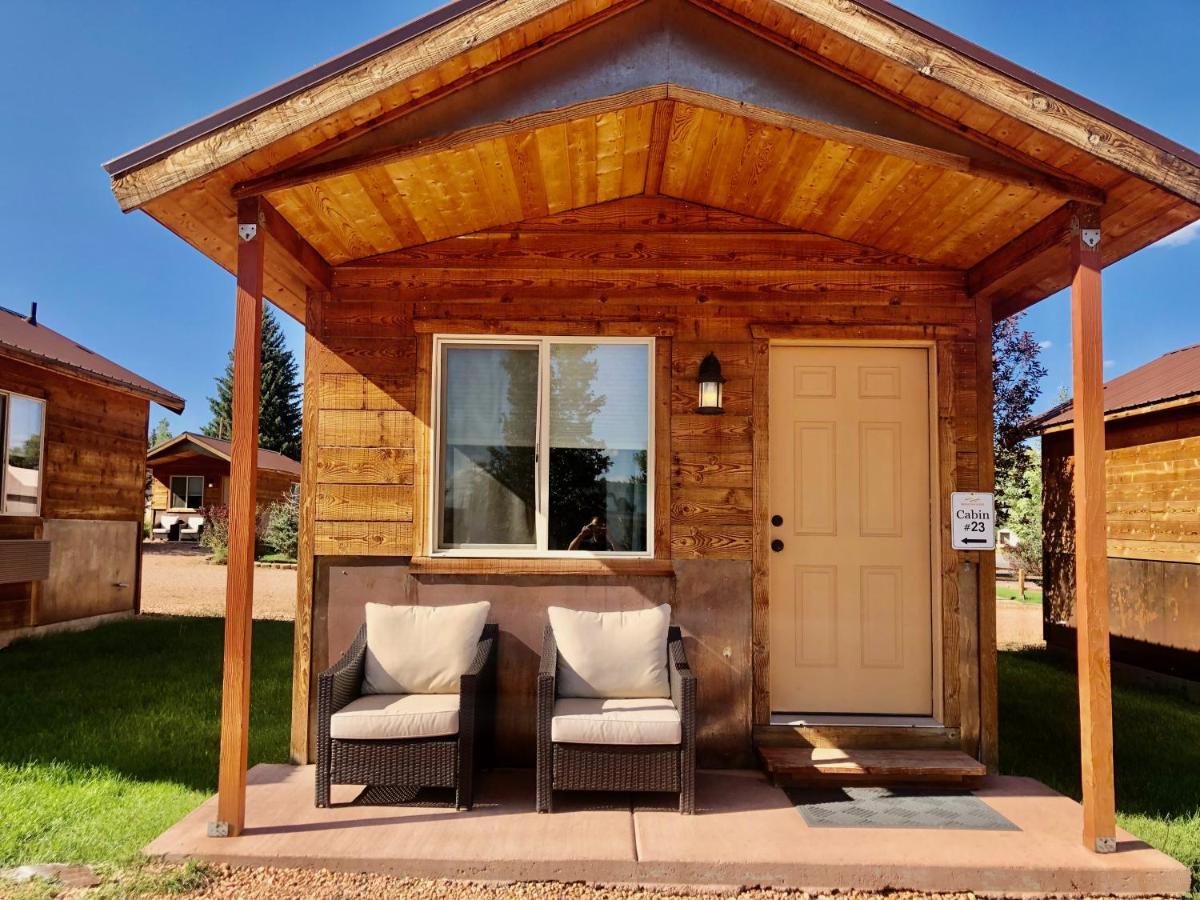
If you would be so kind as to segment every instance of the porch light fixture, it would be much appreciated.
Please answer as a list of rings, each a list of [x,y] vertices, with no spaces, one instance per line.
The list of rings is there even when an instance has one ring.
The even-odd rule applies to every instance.
[[[709,352],[700,364],[697,380],[699,387],[699,404],[695,412],[704,415],[719,415],[723,414],[722,386],[726,380],[721,373],[721,364],[713,352]]]

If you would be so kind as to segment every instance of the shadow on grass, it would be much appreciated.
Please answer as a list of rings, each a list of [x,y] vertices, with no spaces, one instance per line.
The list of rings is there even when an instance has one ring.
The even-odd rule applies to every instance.
[[[218,762],[223,619],[216,618],[136,618],[87,631],[23,641],[0,652],[0,764],[54,763],[107,769],[139,782],[169,782],[209,793],[215,791]],[[291,685],[292,623],[262,621],[253,623],[249,763],[287,761]]]

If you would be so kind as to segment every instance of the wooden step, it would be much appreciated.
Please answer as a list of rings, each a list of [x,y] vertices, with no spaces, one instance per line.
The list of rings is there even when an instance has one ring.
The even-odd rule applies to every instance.
[[[758,752],[772,780],[780,785],[823,784],[932,784],[963,785],[986,774],[984,765],[960,750],[912,750],[759,746]]]

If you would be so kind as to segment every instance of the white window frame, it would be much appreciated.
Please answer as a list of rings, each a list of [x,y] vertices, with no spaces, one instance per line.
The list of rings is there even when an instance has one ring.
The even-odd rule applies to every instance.
[[[166,509],[180,511],[186,510],[197,511],[204,508],[204,493],[206,482],[205,476],[197,475],[189,475],[173,474],[168,477],[168,505]],[[197,477],[201,480],[200,503],[199,507],[183,506],[174,506],[172,503],[176,496],[172,486],[174,480],[179,479],[185,479],[185,489],[182,495],[186,503],[188,496],[186,481]]]
[[[0,392],[4,398],[3,433],[0,437],[0,451],[2,451],[2,468],[0,468],[0,516],[21,517],[40,517],[44,493],[45,473],[45,452],[47,412],[47,399],[32,396],[13,391],[5,390]],[[13,396],[40,404],[42,411],[42,422],[40,435],[37,501],[35,512],[10,512],[7,507],[7,478],[9,443],[9,428],[11,420],[11,405],[9,401]]]
[[[429,457],[432,467],[428,483],[428,506],[430,512],[426,540],[431,556],[477,558],[598,559],[654,559],[656,473],[655,468],[655,368],[656,350],[654,337],[617,337],[550,335],[514,335],[450,334],[434,335],[430,402]],[[646,347],[647,384],[646,413],[647,435],[646,549],[642,551],[581,551],[543,549],[548,544],[549,454],[549,411],[550,345],[567,343],[637,345]],[[535,547],[519,546],[441,547],[442,510],[442,456],[443,362],[445,347],[471,345],[494,347],[539,347],[539,365],[535,459]]]

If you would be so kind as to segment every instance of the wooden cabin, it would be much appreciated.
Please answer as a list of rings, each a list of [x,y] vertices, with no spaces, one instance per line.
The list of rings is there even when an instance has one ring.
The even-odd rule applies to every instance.
[[[228,505],[229,499],[229,477],[232,448],[229,441],[190,432],[184,432],[149,449],[146,459],[151,475],[150,520],[153,528],[168,536],[171,532],[169,526],[162,528],[164,516],[185,526],[192,519],[201,518],[205,508]],[[301,467],[298,462],[277,452],[259,448],[257,457],[256,504],[263,509],[278,501],[300,485]]]
[[[0,474],[0,647],[19,637],[67,627],[81,627],[138,610],[146,449],[150,401],[181,413],[184,400],[37,321],[36,303],[28,316],[0,307],[0,433],[4,462]]]
[[[365,599],[424,604],[488,598],[501,631],[499,755],[506,764],[533,759],[533,682],[547,605],[616,609],[671,602],[701,686],[698,743],[702,765],[746,765],[761,746],[892,748],[959,751],[995,766],[997,754],[994,557],[950,546],[950,493],[993,489],[991,324],[1073,284],[1077,396],[1089,415],[1101,392],[1100,270],[1200,217],[1200,155],[881,0],[461,0],[106,164],[120,208],[145,213],[237,276],[234,433],[230,548],[220,818],[231,835],[243,827],[254,468],[257,407],[262,296],[306,324],[302,500],[292,744],[295,761],[311,759],[315,676],[341,653],[362,620]],[[1102,427],[1091,418],[1079,432],[1080,593],[1085,597],[1081,680],[1087,845],[1104,851],[1114,844],[1107,646],[1097,479]],[[711,353],[724,381],[697,382]]]
[[[1106,383],[1104,392],[1107,558],[1113,658],[1143,668],[1200,681],[1200,452],[1200,344],[1169,353]],[[1072,649],[1075,641],[1074,502],[1072,490],[1074,409],[1069,401],[1038,418],[1043,458],[1043,498],[1044,635],[1049,644]]]

